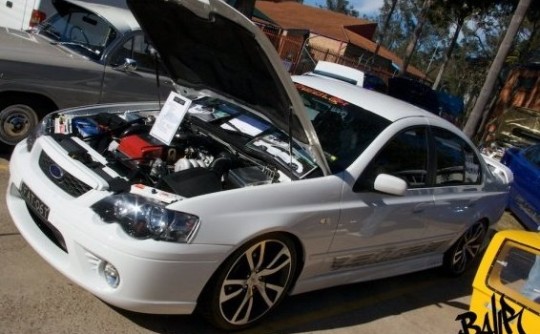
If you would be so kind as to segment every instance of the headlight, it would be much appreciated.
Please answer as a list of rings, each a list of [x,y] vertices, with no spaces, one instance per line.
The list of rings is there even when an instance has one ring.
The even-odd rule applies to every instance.
[[[134,194],[121,194],[108,197],[98,202],[91,207],[106,223],[116,223],[120,224],[124,231],[134,238],[141,239],[151,239],[185,243],[189,242],[199,226],[199,217],[189,214],[166,209],[162,204]]]

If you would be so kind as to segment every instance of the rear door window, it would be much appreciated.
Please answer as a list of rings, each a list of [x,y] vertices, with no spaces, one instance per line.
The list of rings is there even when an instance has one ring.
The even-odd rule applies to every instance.
[[[436,159],[436,165],[435,186],[478,184],[481,182],[481,167],[479,159],[474,150],[465,140],[453,133],[447,130],[434,127],[432,131],[435,143]]]

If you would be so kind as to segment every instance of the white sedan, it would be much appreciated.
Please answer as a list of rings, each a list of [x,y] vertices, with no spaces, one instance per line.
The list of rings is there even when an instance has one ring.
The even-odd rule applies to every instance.
[[[17,145],[11,157],[7,204],[14,222],[25,239],[42,257],[71,280],[112,305],[142,313],[187,314],[197,310],[216,326],[226,329],[240,329],[257,323],[287,295],[407,273],[443,265],[451,275],[463,273],[479,252],[488,227],[502,217],[508,194],[508,184],[493,174],[468,138],[458,129],[434,115],[396,99],[343,82],[309,74],[290,78],[271,44],[254,24],[220,0],[161,1],[127,1],[178,86],[166,102],[99,105],[55,112],[47,116],[34,134]]]

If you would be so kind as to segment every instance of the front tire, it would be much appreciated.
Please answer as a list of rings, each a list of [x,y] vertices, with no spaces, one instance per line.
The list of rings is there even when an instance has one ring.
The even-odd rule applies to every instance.
[[[443,267],[450,275],[455,276],[460,275],[470,268],[473,262],[476,260],[483,249],[484,241],[487,234],[487,225],[481,222],[477,222],[468,229],[445,254]]]
[[[14,145],[28,136],[31,131],[37,126],[39,120],[38,115],[35,109],[27,104],[15,103],[7,103],[0,106],[0,142],[9,145]]]
[[[258,238],[246,244],[232,254],[223,264],[216,275],[210,282],[205,290],[199,303],[201,314],[215,326],[227,330],[239,330],[253,325],[276,307],[286,295],[294,279],[297,262],[297,255],[294,244],[289,237],[279,234],[273,234]]]

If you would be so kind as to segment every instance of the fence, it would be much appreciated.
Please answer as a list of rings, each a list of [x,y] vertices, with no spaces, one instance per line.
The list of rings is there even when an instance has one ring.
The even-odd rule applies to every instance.
[[[396,73],[380,66],[373,66],[371,57],[359,58],[354,58],[345,56],[328,49],[324,50],[305,44],[305,38],[297,35],[290,36],[282,35],[282,30],[268,25],[264,26],[260,25],[260,27],[270,40],[278,52],[286,67],[291,74],[301,74],[307,72],[312,71],[319,60],[332,62],[355,68],[362,71],[373,74],[378,76],[387,82],[389,78],[393,77]]]

